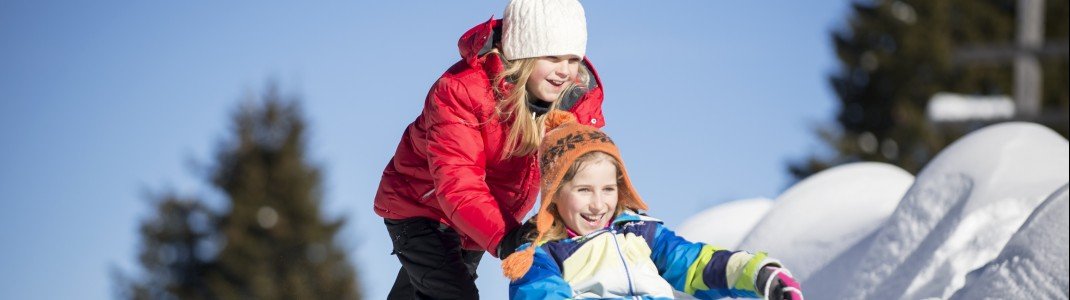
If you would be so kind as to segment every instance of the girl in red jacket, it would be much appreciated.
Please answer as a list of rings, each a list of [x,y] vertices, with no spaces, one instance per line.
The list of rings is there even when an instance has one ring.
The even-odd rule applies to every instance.
[[[495,257],[504,257],[516,247],[528,226],[521,226],[521,220],[533,206],[538,192],[540,176],[535,153],[542,139],[544,114],[552,109],[569,111],[584,123],[599,127],[604,125],[601,108],[603,94],[597,74],[586,58],[586,22],[583,9],[576,0],[513,0],[508,4],[502,20],[491,19],[467,31],[458,42],[461,58],[439,78],[428,93],[422,113],[405,130],[395,154],[385,169],[375,199],[374,211],[384,220],[402,267],[389,295],[389,299],[436,298],[478,299],[478,291],[474,283],[478,263],[485,250]]]

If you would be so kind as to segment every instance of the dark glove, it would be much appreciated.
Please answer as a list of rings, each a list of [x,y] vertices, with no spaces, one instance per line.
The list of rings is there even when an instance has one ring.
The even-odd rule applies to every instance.
[[[532,219],[532,218],[520,226],[513,229],[504,236],[500,241],[497,247],[497,251],[499,259],[504,259],[514,252],[515,252],[518,247],[525,243],[530,242],[530,233],[535,231],[536,227]]]
[[[765,296],[763,299],[774,300],[804,300],[800,285],[790,274],[786,269],[772,266],[767,266],[762,268],[759,272],[757,285]]]

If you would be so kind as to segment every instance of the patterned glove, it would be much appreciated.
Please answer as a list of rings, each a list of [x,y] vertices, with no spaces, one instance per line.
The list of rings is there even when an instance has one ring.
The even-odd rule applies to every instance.
[[[786,269],[772,266],[766,266],[759,272],[758,281],[762,283],[764,299],[771,300],[804,300],[800,285],[791,275]]]

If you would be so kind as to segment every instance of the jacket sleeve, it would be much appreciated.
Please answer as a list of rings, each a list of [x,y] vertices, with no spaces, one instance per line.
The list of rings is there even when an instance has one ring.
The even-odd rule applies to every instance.
[[[573,297],[570,285],[563,279],[561,271],[555,261],[544,251],[540,248],[536,248],[532,265],[528,272],[522,277],[516,281],[510,283],[509,290],[510,299],[565,299]],[[525,247],[521,247],[516,251],[522,251],[531,245],[529,243]]]
[[[766,256],[762,251],[754,254],[742,251],[731,251],[700,243],[692,243],[678,236],[673,232],[660,224],[656,223],[651,244],[652,252],[651,257],[661,274],[675,289],[702,299],[716,299],[724,297],[746,297],[757,298],[761,296],[755,285],[760,268],[767,265],[780,266],[779,262]]]
[[[427,130],[427,154],[429,166],[434,183],[436,199],[444,214],[452,223],[456,229],[473,240],[493,255],[497,256],[496,246],[509,228],[498,203],[492,195],[486,182],[486,160],[482,135],[480,130],[481,122],[476,113],[479,109],[463,84],[451,78],[441,78],[429,93],[424,113]]]

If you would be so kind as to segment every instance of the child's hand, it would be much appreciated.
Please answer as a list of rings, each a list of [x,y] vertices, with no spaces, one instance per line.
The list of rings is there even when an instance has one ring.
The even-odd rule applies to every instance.
[[[790,274],[786,269],[770,266],[766,266],[760,272],[759,279],[765,279],[764,290],[765,299],[772,300],[804,300],[800,285]]]

